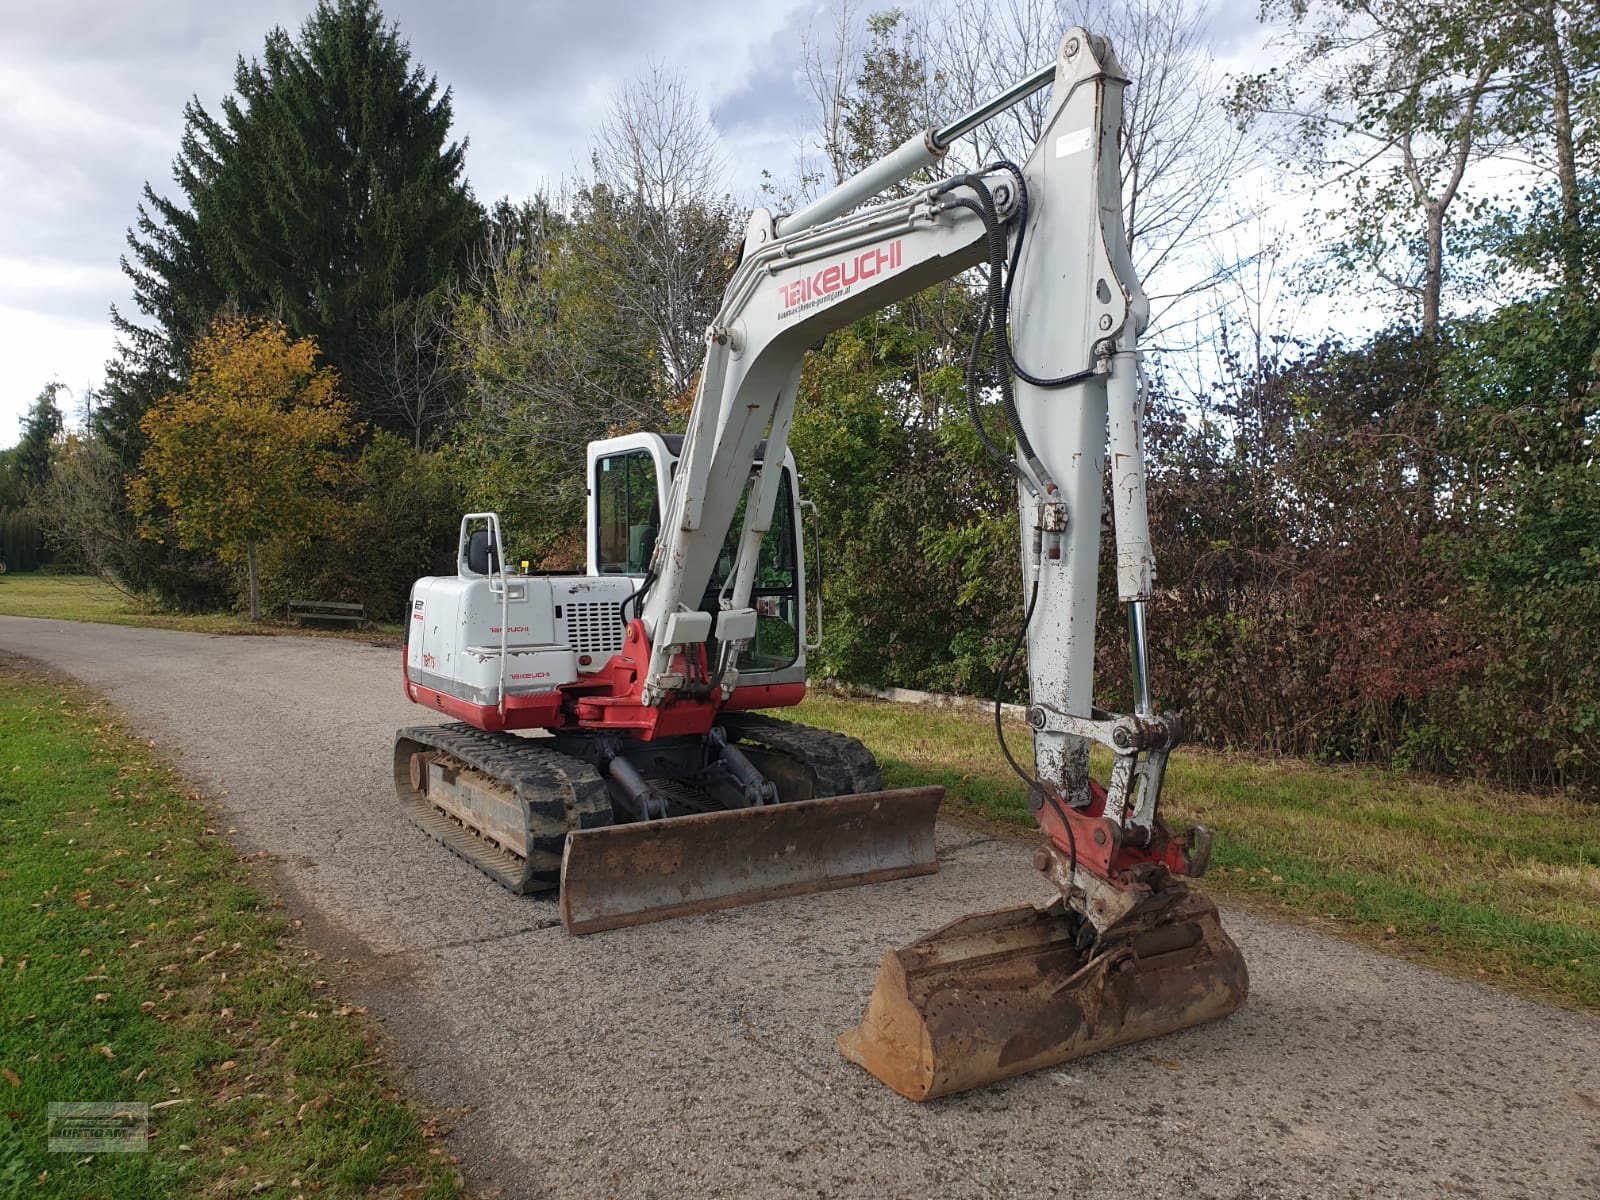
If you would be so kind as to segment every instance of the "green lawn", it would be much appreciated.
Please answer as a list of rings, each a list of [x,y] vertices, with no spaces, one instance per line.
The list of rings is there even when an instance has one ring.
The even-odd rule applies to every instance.
[[[126,736],[109,706],[87,693],[0,665],[0,1098],[0,1195],[72,1198],[374,1196],[441,1197],[459,1193],[459,1175],[429,1138],[436,1132],[385,1082],[382,1050],[361,1011],[342,1001],[267,895],[255,867],[238,859],[212,817],[143,744]],[[150,1105],[149,1148],[146,1153],[63,1153],[47,1151],[46,1105],[63,1101],[135,1102]]]
[[[1212,866],[1202,886],[1225,901],[1301,918],[1381,944],[1391,950],[1600,1010],[1600,806],[1558,796],[1506,793],[1459,781],[1431,781],[1397,773],[1230,756],[1186,747],[1173,754],[1162,809],[1174,828],[1204,821],[1216,834]],[[1034,828],[1020,785],[996,749],[992,719],[974,713],[814,695],[788,716],[859,736],[878,754],[890,787],[937,783],[947,789],[946,811],[971,815],[1021,830]],[[1018,760],[1031,764],[1030,738],[1019,722],[1008,736]],[[1097,777],[1105,779],[1110,758],[1097,758]]]
[[[175,629],[202,633],[253,635],[290,633],[309,636],[339,636],[370,640],[375,637],[398,640],[403,632],[398,624],[372,624],[359,630],[329,629],[314,626],[304,628],[270,616],[255,625],[246,616],[234,613],[188,614],[165,613],[91,576],[8,573],[0,576],[0,615],[43,618]]]

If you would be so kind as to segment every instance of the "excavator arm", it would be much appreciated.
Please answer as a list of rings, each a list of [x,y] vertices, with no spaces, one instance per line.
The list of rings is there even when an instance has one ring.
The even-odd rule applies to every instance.
[[[1150,711],[1143,610],[1155,577],[1146,515],[1139,338],[1149,310],[1129,254],[1123,224],[1118,142],[1125,77],[1107,42],[1074,29],[1063,40],[1057,62],[995,103],[1014,102],[1045,81],[1055,84],[1041,135],[1023,168],[1008,164],[916,185],[897,198],[858,204],[938,161],[955,133],[995,111],[991,104],[945,130],[923,133],[807,209],[778,221],[762,208],[749,219],[741,260],[707,336],[707,352],[685,444],[639,606],[639,637],[651,647],[637,702],[646,708],[707,699],[694,664],[701,645],[714,639],[719,658],[706,666],[716,699],[732,695],[740,653],[756,629],[750,592],[762,538],[771,527],[781,464],[805,353],[833,330],[983,263],[990,269],[986,319],[994,336],[995,381],[1015,453],[994,448],[1016,477],[1023,539],[1030,693],[1037,773],[1028,777],[1032,803],[1052,846],[1047,874],[1102,932],[1161,889],[1157,872],[1198,874],[1204,867],[1208,834],[1175,839],[1160,822],[1158,804],[1166,757],[1182,733],[1177,719]],[[1098,562],[1108,424],[1120,598],[1128,605],[1137,708],[1129,717],[1100,713],[1092,697]],[[746,487],[743,532],[715,617],[699,608]],[[1116,756],[1108,788],[1089,780],[1089,746],[1098,741]],[[764,464],[751,483],[751,455],[764,439]]]

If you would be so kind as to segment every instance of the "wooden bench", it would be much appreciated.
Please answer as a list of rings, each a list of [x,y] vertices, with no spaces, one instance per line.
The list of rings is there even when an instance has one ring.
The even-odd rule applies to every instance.
[[[303,624],[309,621],[336,621],[360,624],[366,621],[364,605],[360,603],[310,600],[292,600],[287,607],[287,619]]]

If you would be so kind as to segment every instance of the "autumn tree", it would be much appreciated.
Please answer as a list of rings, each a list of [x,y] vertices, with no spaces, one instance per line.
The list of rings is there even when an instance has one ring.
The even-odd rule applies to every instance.
[[[591,148],[592,182],[578,194],[569,241],[590,269],[590,283],[621,329],[635,328],[651,368],[654,399],[665,406],[680,400],[691,390],[704,355],[704,331],[718,309],[733,257],[735,225],[743,216],[723,189],[725,169],[716,134],[698,97],[679,74],[653,63],[612,96],[607,115]]]
[[[347,469],[342,450],[353,441],[352,405],[341,395],[337,371],[317,365],[317,347],[313,338],[292,339],[282,325],[223,317],[196,346],[187,389],[157,402],[140,424],[148,443],[141,461],[141,473],[128,484],[132,508],[144,520],[143,533],[159,541],[172,535],[182,546],[213,549],[226,560],[247,563],[251,620],[261,618],[256,561],[257,543],[265,538],[307,539],[328,528],[337,514],[333,491]]]
[[[688,408],[703,357],[705,332],[717,309],[734,260],[736,210],[725,192],[716,135],[698,99],[678,75],[653,65],[615,94],[591,146],[591,177],[564,195],[494,206],[485,243],[464,273],[451,308],[451,345],[466,388],[465,414],[450,449],[480,506],[508,513],[508,530],[533,560],[571,566],[583,501],[582,463],[586,441],[624,430],[670,428]]]

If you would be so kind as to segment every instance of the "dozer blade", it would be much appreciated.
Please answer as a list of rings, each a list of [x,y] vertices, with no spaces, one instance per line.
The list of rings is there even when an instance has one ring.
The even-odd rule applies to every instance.
[[[862,1023],[838,1038],[843,1054],[904,1096],[920,1102],[1223,1017],[1242,1005],[1248,988],[1245,964],[1209,900],[1192,892],[1132,930],[1111,930],[1086,952],[1077,949],[1079,921],[1072,916],[1028,906],[969,916],[886,956]]]
[[[929,787],[859,794],[708,813],[573,832],[567,838],[561,866],[560,913],[570,934],[585,934],[780,898],[937,872],[933,827],[944,789]]]

